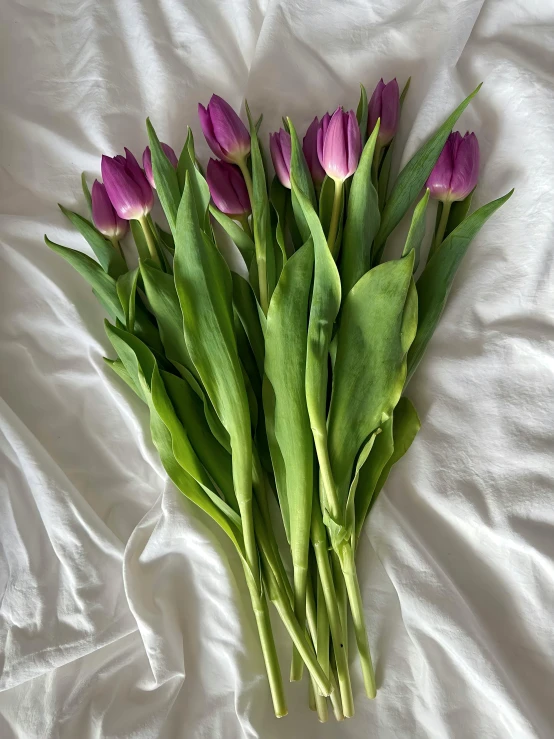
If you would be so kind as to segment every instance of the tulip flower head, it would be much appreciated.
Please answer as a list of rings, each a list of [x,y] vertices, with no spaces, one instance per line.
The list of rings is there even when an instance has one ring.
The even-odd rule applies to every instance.
[[[319,160],[317,149],[317,142],[318,130],[322,124],[316,116],[308,128],[303,140],[303,152],[314,184],[321,185],[325,177],[325,172]],[[331,117],[326,112],[327,124]]]
[[[291,135],[281,128],[279,132],[270,134],[270,152],[276,174],[282,185],[290,190],[291,187],[290,173],[291,155]]]
[[[114,209],[104,185],[97,180],[93,184],[91,195],[92,205],[92,215],[93,221],[97,229],[110,240],[118,240],[124,236],[128,230],[128,221],[121,218]]]
[[[477,183],[479,166],[479,144],[475,134],[467,132],[463,138],[459,132],[452,132],[449,136],[443,149],[427,181],[426,186],[430,191],[430,196],[443,202],[459,201],[466,198],[475,187]]]
[[[227,163],[238,163],[243,161],[250,151],[250,137],[247,129],[239,117],[230,105],[220,97],[213,94],[206,109],[202,104],[198,104],[198,112],[202,130],[208,144],[216,156]]]
[[[237,166],[210,158],[207,168],[207,181],[212,199],[217,208],[225,214],[235,217],[245,216],[251,212],[251,205],[244,179]]]
[[[357,167],[361,151],[361,140],[359,128],[354,111],[344,112],[340,106],[329,119],[323,118],[317,136],[317,149],[319,161],[327,175],[336,181],[344,181],[354,173]]]
[[[153,193],[144,173],[133,154],[125,147],[126,157],[118,155],[114,158],[103,155],[101,165],[102,177],[109,198],[115,210],[119,217],[126,220],[142,218],[149,213],[153,205]]]
[[[382,78],[377,85],[371,97],[368,108],[368,133],[371,134],[375,126],[378,119],[380,119],[380,125],[377,139],[381,147],[387,145],[391,142],[397,131],[400,105],[399,98],[399,88],[396,78],[385,84]]]
[[[142,160],[143,162],[143,168],[147,179],[151,187],[155,190],[156,188],[153,174],[151,152],[150,147],[147,146],[144,151]],[[176,169],[178,165],[178,160],[174,150],[167,144],[162,142],[161,147],[171,164]]]

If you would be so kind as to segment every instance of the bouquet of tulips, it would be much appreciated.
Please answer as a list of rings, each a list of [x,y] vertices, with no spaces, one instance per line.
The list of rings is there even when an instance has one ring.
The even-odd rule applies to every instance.
[[[480,164],[477,136],[451,131],[479,87],[460,104],[393,180],[390,167],[401,108],[409,83],[400,95],[396,79],[385,85],[381,79],[369,102],[362,85],[357,113],[341,109],[312,121],[302,141],[289,117],[268,144],[276,176],[270,178],[259,136],[262,119],[254,120],[247,105],[248,127],[224,99],[214,95],[206,108],[199,106],[200,127],[214,155],[205,172],[197,159],[190,128],[179,158],[147,122],[149,141],[140,166],[133,155],[102,157],[102,184],[95,180],[91,195],[83,176],[83,186],[94,221],[61,207],[88,242],[97,259],[46,240],[48,246],[67,260],[88,282],[110,318],[104,326],[118,358],[105,361],[149,408],[151,435],[167,474],[178,489],[215,521],[234,544],[242,566],[258,629],[276,716],[288,713],[267,602],[272,601],[292,641],[290,680],[300,680],[305,666],[310,677],[310,704],[322,722],[328,719],[329,699],[337,720],[354,715],[350,668],[357,650],[366,694],[373,699],[376,687],[355,560],[361,530],[392,468],[411,445],[420,424],[415,408],[403,393],[438,323],[457,269],[475,233],[512,193],[469,213]],[[384,261],[386,240],[414,204],[411,223],[401,254]],[[439,200],[435,229],[425,264],[420,260],[429,197]],[[230,238],[242,256],[242,269],[233,272],[219,247]],[[167,222],[160,226],[151,216],[156,192]],[[281,519],[288,545],[285,553],[277,545],[277,519]],[[120,245],[130,226],[135,245]],[[347,639],[350,620],[355,640]]]

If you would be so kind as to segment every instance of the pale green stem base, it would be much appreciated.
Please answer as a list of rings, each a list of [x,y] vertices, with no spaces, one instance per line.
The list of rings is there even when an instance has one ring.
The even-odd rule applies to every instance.
[[[118,251],[120,255],[126,264],[126,262],[125,257],[119,239],[115,237],[114,237],[110,239],[110,240],[115,250]]]
[[[306,592],[308,572],[307,567],[293,565],[293,572],[294,598],[294,611],[297,619],[301,627],[304,628],[306,621]],[[298,651],[294,647],[291,663],[290,678],[290,682],[301,681],[303,672],[303,661],[301,656]]]
[[[146,240],[150,255],[152,259],[156,264],[160,265],[160,261],[156,247],[153,235],[147,221],[146,216],[142,216],[142,217],[138,219],[144,234]]]
[[[433,242],[430,252],[430,257],[440,245],[442,243],[447,225],[451,207],[452,203],[451,201],[447,200],[443,203],[441,217]]]
[[[327,243],[332,255],[336,260],[337,252],[337,238],[339,221],[341,214],[343,184],[343,180],[334,180],[334,195],[332,212]]]
[[[253,235],[248,218],[248,215],[244,214],[240,216],[236,216],[238,221],[241,225],[246,234],[253,240]]]

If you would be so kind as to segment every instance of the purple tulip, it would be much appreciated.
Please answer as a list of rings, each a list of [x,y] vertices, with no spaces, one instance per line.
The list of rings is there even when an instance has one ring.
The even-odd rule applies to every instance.
[[[217,208],[225,214],[236,217],[251,213],[251,206],[245,181],[238,167],[226,162],[210,159],[207,168],[207,180],[211,196]]]
[[[144,171],[147,179],[152,188],[155,190],[156,188],[153,175],[151,153],[151,149],[147,146],[143,153],[143,159],[142,157]],[[178,165],[178,160],[174,150],[169,145],[162,142],[161,147],[172,165],[176,169]]]
[[[431,197],[446,202],[451,202],[465,199],[477,184],[479,165],[479,144],[475,134],[467,132],[463,138],[459,132],[452,132],[449,136],[443,149],[427,181],[426,186],[430,191]]]
[[[92,202],[92,215],[93,221],[97,229],[105,236],[110,239],[120,239],[128,232],[128,221],[121,218],[115,210],[108,196],[105,186],[97,180],[94,181],[91,194]]]
[[[290,134],[285,131],[281,128],[279,132],[270,134],[270,152],[276,174],[283,186],[289,189],[291,188],[290,172],[291,154],[291,139]]]
[[[336,181],[344,181],[353,174],[357,167],[361,151],[361,140],[359,128],[354,111],[344,112],[340,106],[328,121],[324,115],[317,136],[317,149],[320,162],[327,175]]]
[[[322,125],[316,116],[308,128],[303,140],[303,151],[312,179],[316,185],[320,185],[323,181],[325,177],[325,172],[319,160],[317,149],[317,137],[319,128]],[[326,112],[327,122],[327,127],[330,116]]]
[[[153,205],[153,194],[152,189],[137,161],[131,152],[125,147],[126,158],[120,155],[113,157],[103,156],[101,166],[102,176],[107,193],[113,206],[119,217],[126,220],[135,219],[140,219],[150,212]]]
[[[385,146],[389,144],[397,132],[400,105],[399,98],[399,88],[396,78],[385,85],[383,78],[379,81],[371,97],[368,108],[368,133],[371,134],[377,121],[380,117],[380,126],[378,136],[378,141],[381,146]]]
[[[222,98],[213,94],[206,109],[199,103],[198,112],[202,130],[208,144],[216,156],[226,162],[237,163],[244,160],[250,151],[250,137],[246,127],[230,105]]]

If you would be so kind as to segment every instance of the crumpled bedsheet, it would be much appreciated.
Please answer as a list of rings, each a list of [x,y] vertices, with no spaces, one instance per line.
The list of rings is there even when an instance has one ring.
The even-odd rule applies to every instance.
[[[5,0],[1,23],[0,124],[0,736],[4,739],[260,739],[328,737],[395,739],[548,739],[554,735],[554,351],[554,63],[554,6],[547,0],[303,0],[275,2],[235,0]],[[238,559],[219,531],[168,483],[149,438],[147,411],[101,360],[111,351],[102,326],[103,312],[81,277],[43,244],[43,232],[59,243],[86,251],[88,247],[57,210],[56,201],[85,212],[78,176],[98,177],[101,154],[120,152],[125,144],[138,155],[146,144],[144,120],[149,113],[162,139],[180,148],[190,122],[202,158],[209,156],[199,128],[195,107],[215,90],[240,109],[246,98],[255,113],[263,112],[265,136],[288,113],[302,131],[316,113],[357,102],[359,81],[371,90],[381,76],[405,81],[412,74],[412,85],[402,115],[396,166],[405,163],[421,142],[481,80],[484,88],[461,120],[461,130],[476,130],[481,144],[482,174],[475,200],[478,206],[516,187],[514,197],[482,229],[461,265],[446,311],[408,393],[420,413],[423,428],[406,457],[394,469],[364,533],[358,562],[380,693],[373,703],[364,699],[358,662],[352,664],[357,715],[346,723],[319,725],[307,706],[307,683],[288,689],[290,716],[274,719],[253,620]],[[289,652],[287,637],[275,624],[285,676]]]

